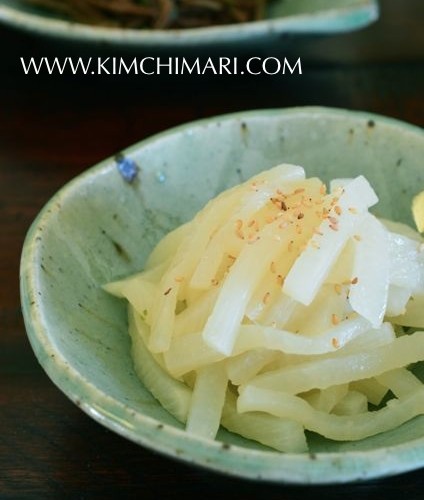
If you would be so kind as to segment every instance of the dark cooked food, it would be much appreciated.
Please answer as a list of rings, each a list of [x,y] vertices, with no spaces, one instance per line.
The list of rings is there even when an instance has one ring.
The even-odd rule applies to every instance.
[[[264,15],[265,5],[268,0],[26,0],[27,2],[60,14],[73,21],[98,26],[130,28],[134,29],[145,28],[149,29],[190,28],[247,22],[262,19]]]

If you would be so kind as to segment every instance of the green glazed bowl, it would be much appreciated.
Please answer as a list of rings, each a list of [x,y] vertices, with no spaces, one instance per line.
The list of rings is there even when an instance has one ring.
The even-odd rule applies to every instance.
[[[377,0],[272,0],[267,11],[264,20],[244,23],[176,30],[128,29],[85,25],[54,16],[44,9],[29,4],[22,0],[0,0],[0,22],[25,30],[40,34],[69,40],[125,46],[156,48],[171,48],[193,46],[205,46],[240,43],[250,46],[257,41],[276,41],[284,34],[292,33],[307,34],[316,34],[335,33],[356,30],[377,20],[379,12]]]
[[[413,420],[392,431],[354,443],[335,443],[315,436],[311,440],[311,454],[281,454],[220,429],[216,442],[189,436],[179,423],[159,405],[136,377],[131,361],[125,302],[106,294],[100,286],[141,269],[148,253],[163,234],[189,218],[218,192],[278,163],[289,162],[304,166],[308,176],[319,175],[323,180],[365,174],[379,195],[378,214],[411,224],[410,199],[424,186],[424,134],[422,130],[394,120],[366,113],[320,108],[294,108],[282,110],[261,110],[223,116],[187,124],[147,139],[123,152],[124,156],[135,161],[139,174],[131,184],[123,178],[114,159],[107,159],[69,183],[49,201],[30,228],[23,249],[21,264],[21,297],[28,336],[39,361],[54,383],[83,410],[100,423],[133,441],[171,457],[236,476],[287,483],[315,484],[345,482],[392,475],[424,466],[424,416]],[[418,375],[424,380],[423,362],[418,368]]]

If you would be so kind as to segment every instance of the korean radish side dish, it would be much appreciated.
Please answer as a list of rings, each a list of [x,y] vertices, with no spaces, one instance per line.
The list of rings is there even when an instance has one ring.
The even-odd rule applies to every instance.
[[[152,251],[142,272],[125,279],[104,285],[105,290],[128,301],[129,325],[135,369],[142,382],[164,408],[185,425],[188,432],[213,440],[220,426],[282,452],[299,453],[308,450],[306,431],[312,431],[332,440],[344,441],[359,440],[394,428],[424,413],[424,385],[414,373],[414,365],[424,359],[424,241],[419,233],[406,225],[378,219],[369,210],[379,200],[365,177],[333,180],[328,187],[318,178],[305,178],[305,171],[299,166],[283,164],[261,173],[212,199],[193,219],[165,236]]]

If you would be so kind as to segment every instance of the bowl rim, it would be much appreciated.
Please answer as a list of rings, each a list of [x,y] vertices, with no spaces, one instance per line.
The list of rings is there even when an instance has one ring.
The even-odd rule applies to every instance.
[[[117,43],[126,44],[130,46],[163,47],[174,47],[190,45],[204,45],[219,42],[233,43],[239,41],[247,42],[265,35],[273,37],[286,33],[335,33],[359,29],[377,20],[379,15],[379,9],[378,0],[357,0],[358,5],[338,7],[336,1],[334,7],[314,14],[300,14],[239,24],[232,24],[200,28],[161,30],[142,30],[92,26],[42,15],[37,13],[27,12],[11,6],[0,3],[0,22],[28,31],[69,40],[84,40],[88,42]]]
[[[22,250],[20,268],[20,293],[25,326],[30,343],[39,362],[55,385],[72,401],[97,422],[120,435],[138,444],[167,456],[197,465],[213,471],[236,477],[288,484],[332,484],[379,478],[414,470],[424,466],[424,436],[406,443],[366,451],[326,452],[299,454],[285,454],[272,451],[253,450],[234,445],[229,446],[217,441],[212,441],[187,434],[184,430],[160,422],[116,400],[98,388],[75,369],[57,350],[49,337],[48,326],[44,320],[42,312],[42,301],[37,294],[37,275],[31,265],[39,251],[37,240],[41,228],[48,224],[57,203],[68,196],[81,184],[97,175],[108,172],[114,166],[115,160],[110,157],[86,170],[67,183],[53,195],[41,210],[28,230]],[[151,136],[125,149],[123,153],[130,156],[150,144],[191,129],[231,121],[243,122],[250,118],[280,115],[286,119],[297,115],[332,117],[348,116],[366,122],[373,119],[376,123],[399,127],[415,134],[424,142],[424,130],[414,125],[373,113],[315,106],[277,109],[264,109],[226,114],[189,122]],[[229,453],[235,454],[236,460],[232,461],[232,470],[228,470],[222,457]],[[61,378],[66,374],[66,384]]]

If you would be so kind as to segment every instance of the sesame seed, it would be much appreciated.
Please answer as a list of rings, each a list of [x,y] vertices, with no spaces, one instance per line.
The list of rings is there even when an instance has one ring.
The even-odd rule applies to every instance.
[[[332,324],[334,325],[338,325],[340,323],[340,319],[337,315],[333,313],[331,319]]]

